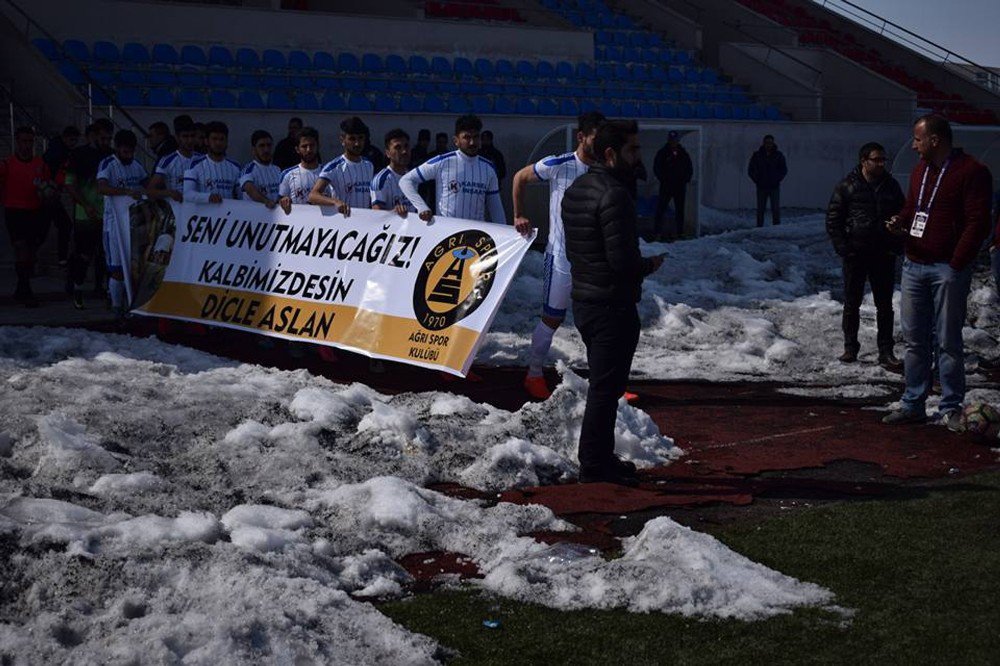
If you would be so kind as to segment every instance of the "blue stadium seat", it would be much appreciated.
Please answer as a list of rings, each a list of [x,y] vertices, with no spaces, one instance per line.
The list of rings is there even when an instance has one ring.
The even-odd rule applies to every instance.
[[[695,114],[693,107],[687,103],[682,103],[677,105],[678,117],[686,119],[694,118]]]
[[[102,105],[100,106],[108,105],[112,102],[106,93],[98,89],[93,89],[91,93],[91,100],[94,105]]]
[[[371,111],[373,107],[372,102],[365,94],[357,92],[348,94],[347,106],[348,110],[364,112],[365,111]]]
[[[586,113],[598,110],[598,104],[594,100],[590,98],[580,100],[579,105],[579,113]]]
[[[388,90],[388,80],[378,78],[366,77],[363,81],[366,90],[371,91],[383,92]]]
[[[321,106],[323,110],[330,111],[341,111],[345,109],[346,105],[342,95],[332,91],[328,91],[324,93],[321,102]]]
[[[639,31],[628,33],[628,47],[639,48],[646,46],[647,45],[646,33]]]
[[[625,101],[621,104],[620,109],[621,115],[628,118],[634,118],[640,115],[640,111],[639,107],[635,102],[629,101]]]
[[[255,74],[247,73],[242,73],[237,76],[237,86],[249,89],[257,89],[262,85],[261,77]]]
[[[627,81],[631,79],[631,73],[627,65],[623,63],[617,63],[612,66],[612,77],[607,78],[613,78],[617,81]]]
[[[208,74],[206,78],[208,87],[215,89],[216,88],[229,88],[238,87],[237,76],[227,73],[216,72]]]
[[[146,82],[146,73],[142,70],[124,69],[119,71],[119,80],[124,84],[135,86],[143,86]]]
[[[335,90],[340,89],[340,80],[333,76],[323,75],[317,75],[314,80],[317,87],[326,90]]]
[[[298,110],[313,111],[320,110],[320,105],[315,95],[310,92],[301,90],[296,92],[295,97],[295,108]]]
[[[341,88],[346,91],[351,92],[364,90],[366,86],[364,78],[354,77],[342,77],[340,80]]]
[[[618,117],[620,114],[620,110],[619,106],[616,102],[609,100],[605,100],[598,103],[598,108],[606,117]]]
[[[663,118],[674,118],[678,116],[679,112],[676,104],[667,102],[669,103],[661,103],[659,106],[659,116]]]
[[[280,51],[273,49],[267,49],[263,51],[262,62],[263,67],[270,69],[287,69],[287,61],[285,55]]]
[[[576,69],[576,77],[577,79],[589,81],[595,79],[595,70],[590,64],[582,62],[577,64]]]
[[[172,86],[176,85],[176,76],[173,71],[165,69],[153,69],[148,71],[147,80],[151,86]]]
[[[204,87],[206,84],[206,80],[205,75],[198,70],[186,69],[178,73],[177,78],[179,85],[190,88]]]
[[[665,45],[662,39],[659,34],[653,33],[649,33],[647,36],[647,46],[654,48],[661,48]]]
[[[764,120],[766,116],[763,108],[756,104],[749,106],[749,119],[754,120]]]
[[[544,89],[540,93],[546,96],[558,98],[563,97],[568,95],[566,88],[561,85],[549,85],[544,87]]]
[[[624,55],[623,51],[620,47],[612,46],[608,46],[605,51],[605,56],[604,60],[615,62],[624,60]]]
[[[184,45],[181,50],[180,55],[180,60],[182,64],[203,67],[207,66],[208,59],[204,51],[200,46],[194,45]]]
[[[246,109],[261,109],[265,108],[265,104],[258,91],[254,90],[244,90],[239,92],[238,99],[238,107]]]
[[[559,61],[555,67],[555,74],[556,78],[565,80],[574,78],[575,74],[574,68],[571,63],[564,61]]]
[[[444,57],[437,56],[432,58],[431,65],[431,72],[441,76],[451,76],[453,71],[451,63]]]
[[[131,107],[144,105],[143,104],[142,90],[132,87],[122,87],[117,89],[116,94],[118,104],[125,107]]]
[[[708,119],[714,117],[714,113],[711,106],[705,103],[700,103],[695,106],[695,114],[697,118],[702,119]]]
[[[568,116],[577,116],[580,112],[579,106],[575,100],[567,98],[560,100],[559,108],[559,115]]]
[[[289,87],[294,90],[307,90],[312,89],[315,85],[313,79],[309,76],[301,74],[295,74],[288,76]]]
[[[463,88],[459,82],[445,80],[447,81],[440,81],[435,84],[435,89],[437,92],[449,94],[458,94],[462,92]]]
[[[631,79],[634,81],[646,81],[650,79],[649,73],[645,65],[632,65],[630,68]]]
[[[624,61],[633,63],[642,61],[642,50],[636,47],[627,47],[622,50],[622,58]]]
[[[203,108],[208,106],[208,101],[204,93],[200,90],[181,89],[179,99],[179,106],[190,108]]]
[[[412,91],[412,85],[408,80],[394,79],[388,80],[388,90],[397,93],[407,93]]]
[[[777,121],[782,120],[782,116],[780,110],[776,107],[772,106],[768,106],[765,110],[765,115],[766,119],[773,121]]]
[[[611,32],[607,30],[599,30],[594,34],[595,44],[605,46],[613,44],[613,36]]]
[[[294,108],[294,104],[288,93],[282,90],[271,90],[267,96],[267,108],[272,109],[290,109]]]
[[[180,58],[175,48],[169,44],[158,43],[153,46],[151,53],[151,61],[156,64],[167,65],[175,65],[179,64]]]
[[[476,95],[471,98],[472,106],[472,111],[477,114],[488,114],[493,112],[494,106],[492,98],[485,95]]]
[[[375,96],[374,106],[373,107],[375,111],[382,112],[394,112],[398,110],[398,104],[394,96],[386,93],[382,93]]]
[[[118,63],[121,59],[121,55],[117,45],[106,41],[96,41],[93,46],[93,56],[95,61],[101,63]]]
[[[512,114],[516,112],[516,107],[511,97],[507,96],[499,96],[494,101],[494,112],[498,114]]]
[[[536,76],[541,79],[551,79],[556,78],[556,72],[555,67],[551,62],[545,61],[538,61],[536,71]]]
[[[684,50],[677,50],[673,52],[673,62],[680,65],[686,65],[692,62],[692,59],[690,53]]]
[[[260,57],[256,50],[244,47],[238,49],[236,53],[236,60],[238,65],[245,69],[257,70],[261,67]]]
[[[452,94],[448,96],[447,105],[448,113],[465,114],[471,112],[472,108],[471,102],[463,95]]]
[[[42,38],[32,39],[32,43],[48,60],[56,62],[62,59],[62,55],[59,50],[56,44],[53,40]]]
[[[456,57],[453,62],[453,70],[455,74],[466,76],[472,76],[474,73],[474,69],[471,61],[463,57]]]
[[[425,96],[423,105],[424,111],[434,113],[442,113],[446,111],[447,107],[444,99],[438,95],[432,95],[434,94]]]
[[[632,20],[627,16],[623,14],[616,14],[615,16],[614,23],[615,27],[626,30],[634,28],[634,24]]]
[[[155,107],[174,107],[176,102],[174,94],[170,89],[164,88],[152,88],[148,90],[147,105]]]
[[[660,53],[658,49],[652,49],[648,48],[641,51],[641,61],[648,64],[655,64],[660,62]]]
[[[658,65],[649,66],[650,79],[657,82],[666,82],[668,79],[668,74],[666,69]]]
[[[412,88],[414,92],[429,94],[435,93],[437,89],[436,85],[433,81],[419,79],[411,81]]]
[[[303,51],[299,50],[294,50],[289,52],[287,62],[289,68],[300,71],[308,71],[313,69],[313,63],[309,55]]]
[[[130,42],[125,44],[122,50],[122,62],[126,64],[148,64],[151,60],[149,52],[145,45],[133,42]]]
[[[733,119],[740,120],[746,120],[748,117],[748,111],[746,107],[742,105],[735,105],[732,109],[732,115]]]
[[[475,75],[482,78],[492,78],[494,75],[494,67],[492,62],[484,58],[475,59],[474,66]]]
[[[63,50],[70,59],[83,62],[88,62],[92,59],[87,45],[83,41],[70,39],[63,42]]]
[[[510,60],[504,59],[500,59],[496,61],[495,66],[496,76],[504,78],[513,78],[515,75],[515,70],[514,65]]]
[[[537,110],[540,115],[559,115],[559,107],[556,102],[548,98],[542,98],[538,101]]]
[[[697,102],[699,98],[698,91],[696,87],[689,85],[683,85],[680,89],[680,100],[687,102]]]
[[[530,98],[522,97],[517,100],[515,109],[517,114],[522,115],[533,115],[537,114],[537,108],[535,103]]]
[[[520,60],[516,63],[515,72],[518,78],[525,79],[533,79],[536,75],[536,69],[533,63],[525,60]]]
[[[668,48],[666,49],[661,49],[659,53],[659,62],[664,65],[670,65],[674,63],[675,58],[675,54],[673,50]]]
[[[667,72],[668,76],[668,79],[671,84],[679,84],[684,82],[685,78],[684,73],[682,69],[678,67],[670,67]]]
[[[400,75],[405,74],[407,70],[406,62],[400,55],[392,54],[385,57],[385,67],[388,72]]]
[[[623,47],[627,46],[627,34],[622,32],[613,32],[612,35],[613,39],[612,41],[613,45]]]
[[[402,95],[400,98],[400,111],[406,113],[416,113],[423,110],[423,103],[421,99],[414,95]]]
[[[231,51],[225,47],[217,45],[213,45],[209,47],[208,56],[208,65],[215,67],[230,68],[234,67],[236,63]]]
[[[408,66],[410,73],[424,75],[429,74],[431,70],[429,62],[425,57],[418,55],[414,55],[409,57]]]
[[[373,53],[366,53],[362,55],[360,70],[366,72],[382,72],[384,69],[384,65],[380,56]]]
[[[314,54],[313,59],[313,65],[314,69],[322,71],[336,71],[336,60],[332,54],[324,51],[319,51]]]
[[[731,119],[733,114],[732,106],[728,104],[719,104],[714,106],[713,110],[715,119],[726,120]]]
[[[648,101],[640,103],[639,108],[639,116],[650,118],[658,117],[659,113],[658,107],[655,103]]]
[[[91,77],[94,81],[103,86],[110,86],[114,84],[117,79],[117,71],[99,68],[91,68],[89,71]]]
[[[357,72],[361,71],[361,62],[355,54],[348,52],[341,52],[337,58],[337,70],[343,72]]]
[[[233,109],[237,108],[237,100],[234,94],[230,90],[217,89],[210,91],[209,98],[209,105],[213,108],[220,108]]]
[[[261,78],[261,87],[270,90],[278,90],[287,88],[289,84],[287,76],[279,74],[264,74]]]
[[[699,70],[695,67],[685,67],[685,79],[687,83],[695,84],[700,82],[701,78],[701,74]]]
[[[595,71],[595,75],[591,78],[600,81],[608,81],[614,79],[614,73],[613,66],[607,63],[597,63]]]
[[[707,84],[716,84],[718,81],[718,72],[711,68],[705,68],[701,73],[701,82]]]

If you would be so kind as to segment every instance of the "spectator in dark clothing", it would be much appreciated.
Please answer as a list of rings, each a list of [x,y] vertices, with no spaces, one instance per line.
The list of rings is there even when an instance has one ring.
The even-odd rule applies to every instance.
[[[434,181],[428,181],[418,185],[418,192],[432,210],[436,210],[436,189]],[[427,155],[427,160],[444,154],[450,152],[451,148],[449,145],[449,135],[444,132],[440,132],[435,135],[435,150]]]
[[[418,133],[416,144],[411,149],[411,156],[410,167],[415,168],[421,165],[427,160],[429,155],[430,133],[429,129],[420,129]]]
[[[299,164],[300,160],[300,156],[297,150],[299,133],[301,132],[303,125],[302,118],[294,117],[289,120],[287,127],[287,133],[286,137],[279,141],[274,150],[273,157],[273,163],[283,170]]]
[[[844,291],[844,309],[842,319],[845,349],[839,360],[848,363],[856,361],[860,350],[858,335],[860,324],[860,312],[866,281],[870,284],[876,308],[878,362],[884,369],[894,372],[902,372],[902,363],[894,356],[892,299],[895,276],[896,257],[902,252],[902,241],[885,229],[885,222],[902,209],[904,197],[900,184],[885,170],[886,156],[884,147],[873,142],[864,145],[859,152],[859,165],[835,187],[827,210],[826,227],[836,252],[843,259]]]
[[[780,225],[780,184],[787,174],[787,165],[784,155],[778,150],[773,135],[766,135],[763,140],[763,144],[751,157],[748,168],[748,175],[756,185],[757,203],[757,212],[756,216],[757,226],[762,227],[764,223],[764,212],[768,201],[770,201],[773,225]]]
[[[371,141],[370,131],[367,127],[364,135],[365,139],[365,146],[362,153],[362,157],[366,159],[372,163],[375,173],[378,173],[388,165],[388,161],[385,154],[385,151],[380,149],[373,145]]]
[[[149,126],[149,131],[148,142],[150,149],[154,154],[158,160],[172,153],[177,150],[177,142],[171,134],[169,128],[165,122],[158,121]]]
[[[198,122],[194,124],[195,128],[195,137],[194,152],[204,154],[207,152],[207,124]]]
[[[435,135],[435,150],[428,155],[428,159],[441,155],[450,151],[448,140],[449,138],[448,134],[444,132],[440,132]]]
[[[671,242],[683,234],[684,228],[684,217],[687,185],[693,177],[693,165],[687,150],[679,143],[680,133],[672,129],[668,134],[667,143],[657,153],[654,160],[654,174],[660,183],[659,196],[654,222],[654,230],[657,240]],[[668,227],[665,223],[665,215],[668,205],[672,200],[674,204],[674,223]]]
[[[636,304],[640,298],[642,280],[662,264],[663,257],[642,258],[639,250],[636,206],[627,189],[628,184],[635,181],[634,169],[641,163],[637,124],[633,121],[611,121],[599,127],[594,143],[595,163],[566,190],[562,203],[567,255],[571,265],[573,310],[575,322],[586,347],[589,369],[589,387],[579,442],[580,482],[608,482],[633,486],[637,484],[634,466],[614,456],[617,402],[625,390],[639,334],[640,324]]]
[[[50,219],[57,232],[57,252],[59,266],[64,266],[68,264],[70,240],[72,235],[72,222],[60,195],[43,200],[43,214]],[[51,175],[58,182],[63,182],[59,174],[64,172],[72,150],[76,148],[80,138],[80,131],[74,126],[67,126],[59,136],[53,137],[43,157]]]
[[[498,181],[501,185],[506,175],[506,166],[504,156],[495,146],[493,141],[494,137],[492,131],[487,130],[482,132],[480,136],[481,140],[479,155],[489,160],[493,163],[497,175]]]

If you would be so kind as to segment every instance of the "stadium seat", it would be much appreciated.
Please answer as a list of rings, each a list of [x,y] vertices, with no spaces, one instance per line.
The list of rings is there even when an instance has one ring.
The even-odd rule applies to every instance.
[[[282,90],[272,90],[267,95],[267,108],[272,109],[290,109],[294,108],[294,104],[288,93]]]
[[[155,107],[170,107],[175,106],[175,98],[174,94],[170,89],[164,88],[152,88],[148,90],[147,105]]]
[[[685,103],[680,103],[682,104],[677,105],[678,117],[682,118],[687,119],[693,118],[695,115],[693,107],[689,104]]]
[[[642,62],[642,49],[632,46],[622,49],[622,60],[633,63]]]
[[[400,111],[407,113],[416,113],[423,110],[423,103],[421,99],[414,95],[402,95],[400,98]]]
[[[184,45],[181,50],[180,55],[180,62],[185,65],[190,65],[200,67],[205,67],[208,63],[208,59],[204,51],[200,46],[192,45]]]
[[[273,49],[267,49],[263,51],[262,62],[263,68],[283,70],[287,68],[287,61],[285,55],[280,51]]]
[[[474,74],[474,69],[471,61],[463,57],[456,57],[453,62],[453,70],[456,75],[471,76]]]
[[[313,63],[308,54],[300,50],[294,50],[289,52],[287,62],[289,68],[300,71],[308,71],[313,69]]]
[[[431,69],[428,61],[424,56],[414,55],[409,57],[408,66],[409,71],[413,74],[425,75],[430,73]]]
[[[332,91],[327,91],[323,96],[321,102],[322,109],[328,111],[341,111],[345,109],[345,103],[342,95]]]
[[[189,88],[193,88],[204,87],[206,84],[206,77],[198,70],[189,68],[178,73],[177,78],[179,85]]]
[[[494,63],[495,75],[500,78],[509,79],[515,77],[515,69],[513,63],[507,59],[499,59]]]
[[[294,106],[296,110],[313,111],[320,110],[320,105],[315,95],[309,91],[299,91],[295,92]]]
[[[156,64],[167,65],[177,65],[180,59],[176,50],[172,45],[159,43],[154,45],[151,52],[151,61]]]
[[[525,60],[519,60],[516,64],[515,69],[516,77],[523,79],[532,79],[536,77],[536,69],[533,63]]]
[[[62,60],[62,56],[57,45],[53,40],[41,38],[32,39],[32,44],[49,60],[54,62]]]
[[[314,54],[313,59],[313,68],[320,71],[331,72],[336,70],[336,60],[332,54],[324,51],[319,51]]]
[[[447,107],[444,99],[437,95],[428,95],[424,97],[423,106],[424,111],[434,113],[442,113],[446,111]]]
[[[494,101],[494,112],[498,114],[512,114],[516,112],[516,107],[511,97],[507,96],[499,96]]]
[[[260,57],[256,50],[244,47],[237,50],[236,55],[237,64],[244,69],[256,70],[261,67]]]
[[[484,58],[475,59],[474,66],[474,71],[477,76],[484,79],[494,77],[494,66],[492,62]]]
[[[488,114],[493,112],[494,106],[492,98],[485,95],[476,95],[471,98],[472,108],[472,112],[478,114]]]
[[[288,84],[291,89],[298,90],[306,90],[314,88],[315,84],[312,78],[309,76],[301,74],[294,74],[289,76],[288,77]]]
[[[431,94],[437,91],[436,85],[433,81],[417,79],[410,82],[413,91],[418,93]]]
[[[627,65],[623,63],[617,63],[612,66],[612,76],[607,78],[612,78],[616,81],[627,81],[631,79],[631,73]]]
[[[208,51],[208,65],[215,67],[230,68],[234,67],[236,64],[231,51],[225,47],[217,45],[211,45]]]
[[[448,97],[447,104],[447,109],[449,113],[464,114],[468,113],[472,111],[472,103],[463,95],[459,95],[453,94]]]
[[[670,67],[667,72],[669,82],[672,84],[679,84],[684,82],[685,78],[684,73],[682,69],[678,67]]]
[[[91,100],[94,105],[99,105],[103,106],[112,104],[108,94],[99,89],[94,88],[91,92]]]
[[[740,120],[746,120],[748,117],[748,112],[746,107],[742,105],[735,105],[732,109],[732,115],[733,119]]]
[[[448,94],[459,94],[463,91],[463,87],[458,81],[441,81],[435,84],[435,88],[437,92]]]
[[[616,102],[609,100],[605,100],[598,103],[598,108],[606,117],[618,117],[620,114],[620,110],[619,106]]]
[[[96,41],[93,47],[93,56],[95,61],[99,63],[118,63],[121,59],[121,55],[117,45],[106,41]]]
[[[777,121],[783,119],[780,110],[776,107],[772,106],[768,106],[765,110],[765,115],[766,119],[773,121]]]
[[[708,119],[714,117],[714,113],[710,105],[704,103],[700,103],[695,106],[695,116],[700,119]]]
[[[718,72],[711,68],[705,68],[701,73],[701,82],[707,84],[716,84],[718,81]]]
[[[122,50],[122,63],[137,65],[150,63],[151,59],[148,49],[145,45],[132,42],[125,44]]]
[[[270,90],[278,90],[287,88],[289,84],[288,77],[280,74],[264,74],[261,78],[261,87]]]
[[[568,116],[577,116],[580,112],[580,108],[576,101],[572,99],[567,98],[560,100],[559,106],[559,115]]]
[[[765,120],[765,114],[764,109],[757,104],[750,106],[749,111],[749,119],[754,120]]]
[[[392,54],[385,57],[385,68],[388,72],[399,75],[403,75],[407,72],[406,62],[400,55]]]
[[[408,80],[402,79],[390,79],[388,82],[388,90],[397,93],[407,93],[412,91],[412,85]]]
[[[580,101],[579,106],[579,113],[585,113],[598,110],[598,104],[592,99],[588,98]]]
[[[382,59],[379,55],[372,53],[366,53],[362,55],[360,70],[365,72],[374,73],[382,72],[384,69],[384,65]]]
[[[673,62],[680,65],[686,65],[692,62],[692,58],[688,52],[684,50],[677,50],[673,52]]]
[[[646,46],[647,42],[646,37],[646,33],[642,31],[636,31],[628,34],[628,46],[631,48],[640,48]]]
[[[678,117],[679,113],[676,103],[661,103],[659,106],[659,117],[666,118],[673,118]]]
[[[728,104],[719,104],[714,106],[713,111],[715,118],[721,120],[727,120],[732,118],[733,114],[732,106]]]
[[[88,70],[91,77],[95,82],[105,87],[113,85],[117,79],[117,71],[100,68],[92,68]]]
[[[119,80],[124,84],[135,86],[143,86],[146,82],[146,73],[142,70],[124,69],[119,71]]]
[[[538,61],[536,69],[536,77],[542,79],[552,79],[556,78],[556,72],[555,67],[551,62],[545,61]]]
[[[555,67],[555,77],[559,79],[566,80],[571,79],[575,77],[575,71],[573,66],[571,63],[564,61],[559,61]]]
[[[642,102],[639,106],[639,116],[650,118],[658,117],[659,113],[658,107],[655,103],[647,101],[648,102]]]
[[[364,88],[369,91],[383,92],[388,90],[388,80],[377,78],[367,77],[362,80]]]
[[[185,89],[181,89],[179,99],[179,106],[190,108],[203,108],[208,106],[208,101],[204,94],[201,90]]]
[[[336,67],[338,71],[345,72],[361,72],[361,62],[355,54],[348,52],[343,52],[338,55]]]
[[[254,90],[244,90],[239,92],[238,99],[238,107],[246,109],[261,109],[265,108],[265,104],[258,91]]]
[[[517,100],[515,109],[517,114],[522,115],[533,115],[537,114],[537,108],[535,103],[530,98],[522,97]]]
[[[622,50],[618,47],[613,46],[603,47],[603,51],[599,50],[596,56],[596,60],[613,62],[622,60],[623,56]]]
[[[363,93],[356,92],[349,94],[347,102],[347,109],[353,111],[371,111],[373,107],[372,101]]]
[[[537,112],[541,115],[559,115],[559,107],[557,103],[551,99],[547,98],[543,98],[538,101]]]
[[[432,58],[431,63],[431,73],[441,76],[451,76],[453,72],[451,63],[444,57],[437,56]]]
[[[63,50],[70,59],[82,62],[88,62],[92,59],[89,50],[86,44],[79,40],[71,40],[63,41]]]
[[[261,87],[261,77],[255,74],[245,73],[237,75],[237,85],[240,87],[250,89],[256,89]]]
[[[176,85],[176,76],[173,71],[165,69],[153,69],[148,71],[147,80],[150,85],[157,86],[172,86]]]
[[[130,107],[141,106],[143,102],[142,90],[132,87],[122,87],[117,89],[116,94],[118,104],[124,107]]]
[[[595,70],[590,64],[581,62],[576,65],[576,78],[582,80],[589,81],[595,79]]]
[[[235,95],[228,90],[217,89],[211,91],[209,95],[209,105],[213,108],[221,108],[232,109],[237,108],[237,101]]]
[[[206,78],[208,87],[215,89],[216,88],[229,88],[238,87],[237,76],[227,73],[216,72],[208,74]]]
[[[631,80],[642,82],[649,80],[650,76],[647,67],[644,65],[637,65],[635,64],[631,66],[630,70]]]
[[[613,32],[612,35],[613,39],[612,40],[613,45],[623,47],[627,46],[627,37],[626,33],[620,32]]]
[[[635,102],[629,101],[625,101],[620,106],[620,112],[622,116],[629,118],[633,118],[640,115],[640,108]]]

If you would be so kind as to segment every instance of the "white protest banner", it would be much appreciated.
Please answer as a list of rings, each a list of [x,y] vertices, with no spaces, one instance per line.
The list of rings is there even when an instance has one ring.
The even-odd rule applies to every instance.
[[[143,202],[118,211],[120,219],[131,219],[136,312],[245,330],[270,336],[339,347],[371,356],[437,369],[465,376],[530,243],[510,226],[438,217],[429,225],[412,213],[405,220],[392,211],[353,210],[347,219],[330,208],[296,204],[290,214],[252,202],[226,200],[220,204],[172,204],[176,233],[165,202]],[[161,285],[157,271],[169,259]]]

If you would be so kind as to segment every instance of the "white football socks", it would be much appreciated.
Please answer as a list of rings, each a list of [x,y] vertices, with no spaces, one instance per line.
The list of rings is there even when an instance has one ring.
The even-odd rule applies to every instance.
[[[531,347],[529,357],[529,364],[528,377],[538,377],[543,375],[543,368],[551,346],[555,330],[539,320],[532,334]]]

